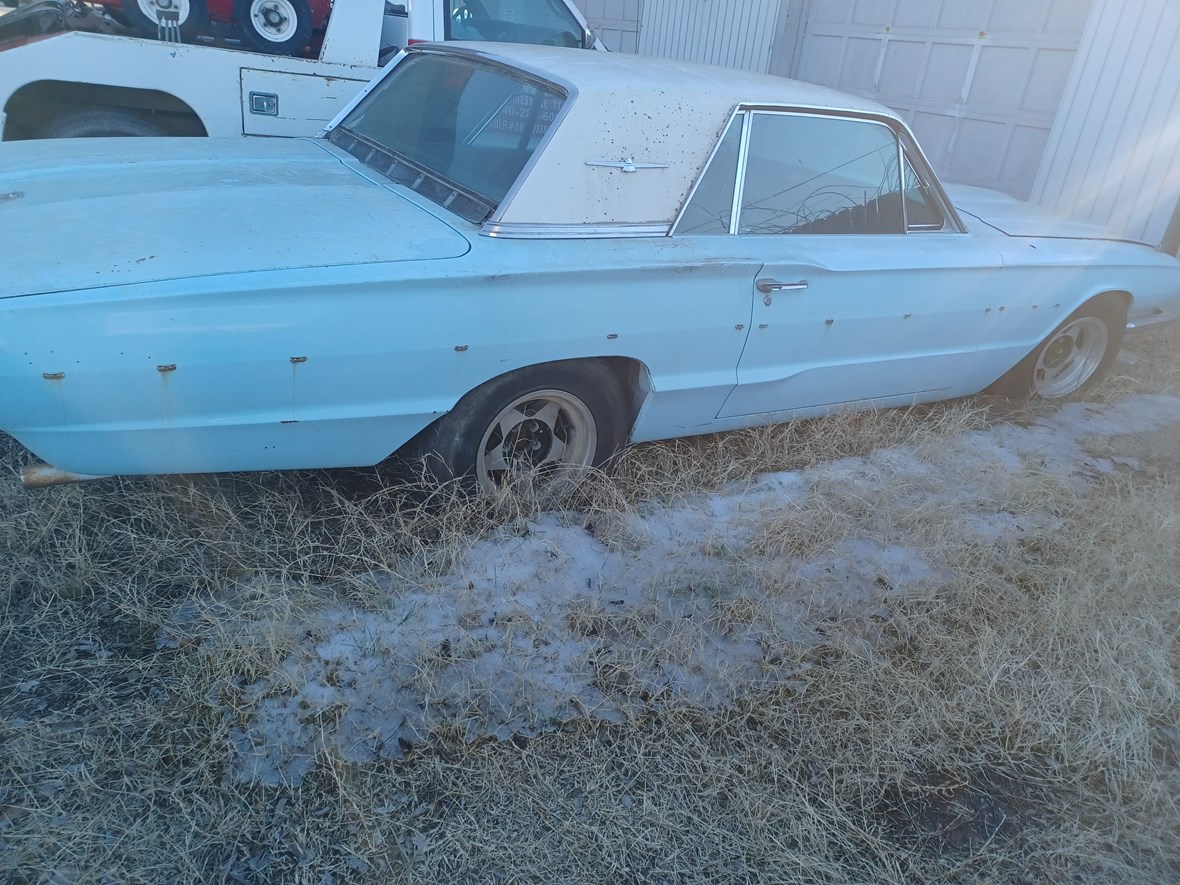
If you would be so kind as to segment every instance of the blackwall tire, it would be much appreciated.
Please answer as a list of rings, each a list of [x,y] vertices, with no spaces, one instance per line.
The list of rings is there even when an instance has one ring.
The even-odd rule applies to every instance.
[[[130,112],[112,108],[97,108],[72,111],[58,116],[40,130],[40,137],[47,138],[130,137],[158,137],[168,135],[166,131],[152,123]]]
[[[989,392],[1016,399],[1038,398],[1051,400],[1062,399],[1086,392],[1105,377],[1116,359],[1125,337],[1127,320],[1127,303],[1121,295],[1108,293],[1096,297],[1083,305],[1063,322],[1023,360],[990,388]]]
[[[605,364],[590,362],[560,362],[531,367],[494,379],[468,394],[423,437],[415,455],[424,456],[431,474],[439,481],[466,478],[486,492],[493,492],[526,475],[576,478],[590,468],[600,466],[625,446],[630,428],[629,398],[615,375]]]
[[[207,0],[120,0],[120,9],[132,28],[145,37],[155,39],[159,34],[157,12],[162,10],[175,11],[179,14],[179,30],[181,38],[187,42],[206,31],[209,22]]]
[[[234,0],[234,17],[236,26],[242,39],[254,50],[268,54],[295,55],[302,51],[310,41],[314,28],[313,14],[308,0]]]

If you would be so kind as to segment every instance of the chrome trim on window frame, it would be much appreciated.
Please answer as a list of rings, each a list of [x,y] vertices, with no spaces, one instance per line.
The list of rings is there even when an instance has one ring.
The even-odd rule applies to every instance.
[[[943,223],[937,227],[917,226],[911,230],[919,233],[930,232],[943,232],[967,234],[967,228],[946,193],[939,178],[935,173],[920,145],[909,129],[901,121],[897,121],[895,127],[904,155],[908,158],[925,190],[927,197],[932,199],[943,214]]]
[[[740,218],[746,178],[745,172],[748,160],[753,122],[753,112],[745,111],[741,114],[743,127],[740,138],[739,149],[736,167],[736,177],[729,229],[729,235],[738,235]]]
[[[920,146],[903,120],[888,115],[855,110],[820,106],[741,103],[735,109],[718,134],[714,148],[701,170],[668,231],[668,236],[675,235],[678,227],[734,120],[740,116],[748,117],[743,122],[742,144],[740,148],[736,174],[734,207],[730,224],[729,235],[739,235],[741,193],[744,189],[744,176],[753,114],[760,111],[764,112],[863,120],[884,125],[892,131],[898,146],[899,158],[899,180],[904,188],[904,163],[901,158],[908,154],[928,192],[942,210],[945,222],[938,228],[917,227],[911,230],[907,223],[899,236],[932,231],[966,234],[967,230]],[[906,217],[903,197],[903,222]],[[929,184],[923,174],[929,177]]]
[[[748,127],[744,118],[747,112],[739,105],[729,116],[718,132],[714,146],[689,191],[667,232],[668,237],[675,235],[684,215],[696,194],[731,128],[736,119],[743,118],[742,124],[745,128],[741,136],[744,140]],[[738,187],[743,179],[742,173],[744,156],[743,149],[744,145],[740,144],[735,173],[735,195],[731,207],[731,217],[728,234],[732,235],[734,231],[735,210],[739,203]]]

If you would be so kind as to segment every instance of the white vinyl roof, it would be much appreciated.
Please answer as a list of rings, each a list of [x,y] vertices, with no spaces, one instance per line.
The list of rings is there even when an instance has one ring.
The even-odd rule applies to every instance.
[[[505,200],[491,223],[510,227],[540,225],[671,225],[734,110],[742,103],[845,110],[898,119],[894,113],[880,104],[822,87],[778,77],[697,64],[612,53],[519,44],[467,43],[440,47],[443,51],[466,52],[523,69],[567,88],[573,97],[565,118],[550,134],[550,139],[516,191]],[[664,165],[635,172],[587,164],[626,161]]]

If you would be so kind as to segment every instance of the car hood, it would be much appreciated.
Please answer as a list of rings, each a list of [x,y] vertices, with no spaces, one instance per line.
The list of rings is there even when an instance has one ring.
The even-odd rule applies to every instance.
[[[0,297],[234,273],[459,257],[469,251],[469,241],[446,223],[392,190],[370,180],[333,153],[330,146],[312,139],[153,139],[137,138],[14,142],[0,145],[0,251],[7,267],[0,281]]]
[[[1127,241],[1126,237],[1108,228],[1056,214],[1044,208],[993,190],[962,185],[948,185],[945,190],[959,213],[967,214],[1009,236]]]

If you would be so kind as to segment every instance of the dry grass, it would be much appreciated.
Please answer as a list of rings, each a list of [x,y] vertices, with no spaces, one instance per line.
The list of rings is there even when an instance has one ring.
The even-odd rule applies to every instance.
[[[400,761],[351,764],[325,750],[307,779],[277,788],[236,780],[227,705],[248,709],[247,687],[276,669],[299,637],[284,626],[309,623],[328,605],[377,606],[373,574],[408,587],[450,568],[487,526],[528,522],[528,496],[478,503],[447,487],[428,502],[365,480],[315,474],[111,482],[31,493],[0,483],[0,880],[13,883],[240,882],[1159,882],[1180,880],[1180,666],[1180,472],[1165,468],[1114,472],[1083,489],[1063,483],[1031,463],[995,483],[990,504],[1030,517],[1020,535],[989,543],[963,530],[920,476],[900,485],[826,481],[796,508],[769,513],[747,554],[752,574],[763,558],[807,558],[852,536],[935,547],[949,567],[938,590],[822,621],[816,643],[777,651],[797,666],[800,679],[756,686],[725,708],[703,709],[668,699],[619,724],[576,719],[538,737],[471,743],[459,727],[440,729]],[[757,476],[905,444],[927,464],[953,457],[958,431],[1036,415],[974,400],[907,412],[882,412],[636,448],[571,500],[594,533],[623,548],[632,543],[624,516],[645,500],[671,500]],[[1180,333],[1144,335],[1130,346],[1141,358],[1095,396],[1180,389]],[[770,579],[710,596],[715,619],[727,631],[753,630],[770,618],[780,588]],[[641,618],[586,604],[569,616],[573,632],[603,638],[647,629]],[[605,660],[603,678],[625,678],[625,656]],[[423,669],[446,667],[449,647]]]

